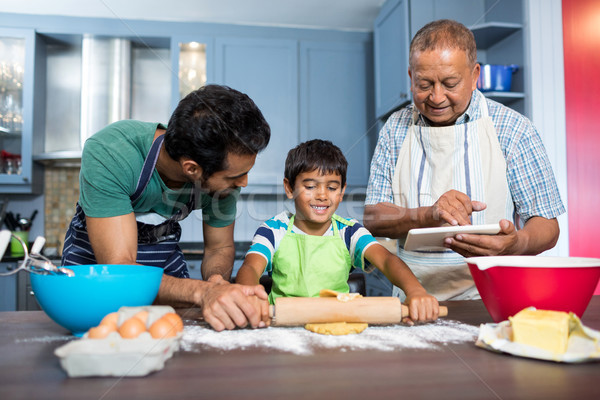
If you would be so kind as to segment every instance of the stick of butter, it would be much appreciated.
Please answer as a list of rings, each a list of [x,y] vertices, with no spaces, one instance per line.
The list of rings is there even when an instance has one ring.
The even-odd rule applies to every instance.
[[[512,341],[518,343],[534,346],[551,352],[557,354],[562,354],[566,352],[569,338],[569,314],[564,312],[544,310],[537,310],[534,308],[528,308],[521,311],[509,319],[512,327]]]

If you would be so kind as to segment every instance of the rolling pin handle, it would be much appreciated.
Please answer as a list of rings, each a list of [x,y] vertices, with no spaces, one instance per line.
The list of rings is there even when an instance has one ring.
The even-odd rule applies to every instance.
[[[446,306],[439,306],[439,311],[438,316],[441,317],[446,317],[448,314],[448,310]],[[408,317],[409,315],[409,310],[407,306],[403,304],[401,304],[402,311],[402,317]]]
[[[403,318],[409,316],[409,310],[407,305],[401,304],[401,314]]]

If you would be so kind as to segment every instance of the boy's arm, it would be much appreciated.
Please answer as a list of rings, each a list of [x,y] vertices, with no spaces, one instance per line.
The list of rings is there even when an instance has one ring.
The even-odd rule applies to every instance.
[[[259,280],[267,264],[267,262],[263,256],[255,253],[247,254],[242,265],[238,271],[236,277],[236,283],[251,286],[255,286],[259,284]],[[254,296],[248,299],[256,304],[254,305],[261,310],[262,322],[265,322],[266,326],[270,326],[270,319],[268,318],[269,312],[269,302]]]
[[[402,289],[407,296],[406,301],[409,308],[410,320],[417,321],[436,320],[439,312],[439,306],[436,298],[428,294],[407,265],[398,257],[391,253],[380,244],[376,243],[366,248],[364,255],[366,259],[375,266],[395,285]]]
[[[263,256],[256,253],[247,254],[242,265],[239,270],[236,277],[236,283],[247,285],[258,285],[260,277],[263,273],[265,269],[267,264],[267,260]]]

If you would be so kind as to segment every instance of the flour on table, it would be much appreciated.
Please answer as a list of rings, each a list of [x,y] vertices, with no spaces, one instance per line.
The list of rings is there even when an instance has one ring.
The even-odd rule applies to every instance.
[[[62,336],[50,336],[40,337],[28,338],[20,339],[22,338],[17,338],[15,342],[18,343],[39,342],[44,343],[48,343],[62,341],[69,341],[75,339],[75,337],[71,335],[64,335]]]
[[[308,331],[302,327],[293,328],[285,327],[271,327],[263,329],[239,329],[228,331],[217,332],[206,325],[185,326],[182,338],[181,349],[185,351],[200,351],[207,348],[226,351],[243,349],[267,349],[303,355],[313,354],[319,349],[337,349],[341,351],[360,350],[393,351],[403,349],[439,349],[448,343],[474,342],[480,329],[474,326],[450,320],[439,320],[433,323],[411,326],[402,325],[386,326],[369,326],[366,330],[359,334],[340,336],[319,335]]]

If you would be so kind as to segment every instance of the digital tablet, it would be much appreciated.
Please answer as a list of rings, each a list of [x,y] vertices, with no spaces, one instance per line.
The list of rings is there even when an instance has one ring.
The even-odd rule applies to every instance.
[[[498,222],[495,224],[475,225],[455,226],[450,226],[427,228],[410,229],[403,249],[411,251],[418,250],[444,250],[444,239],[448,237],[452,237],[459,233],[472,234],[484,234],[493,235],[500,232],[500,226]]]

